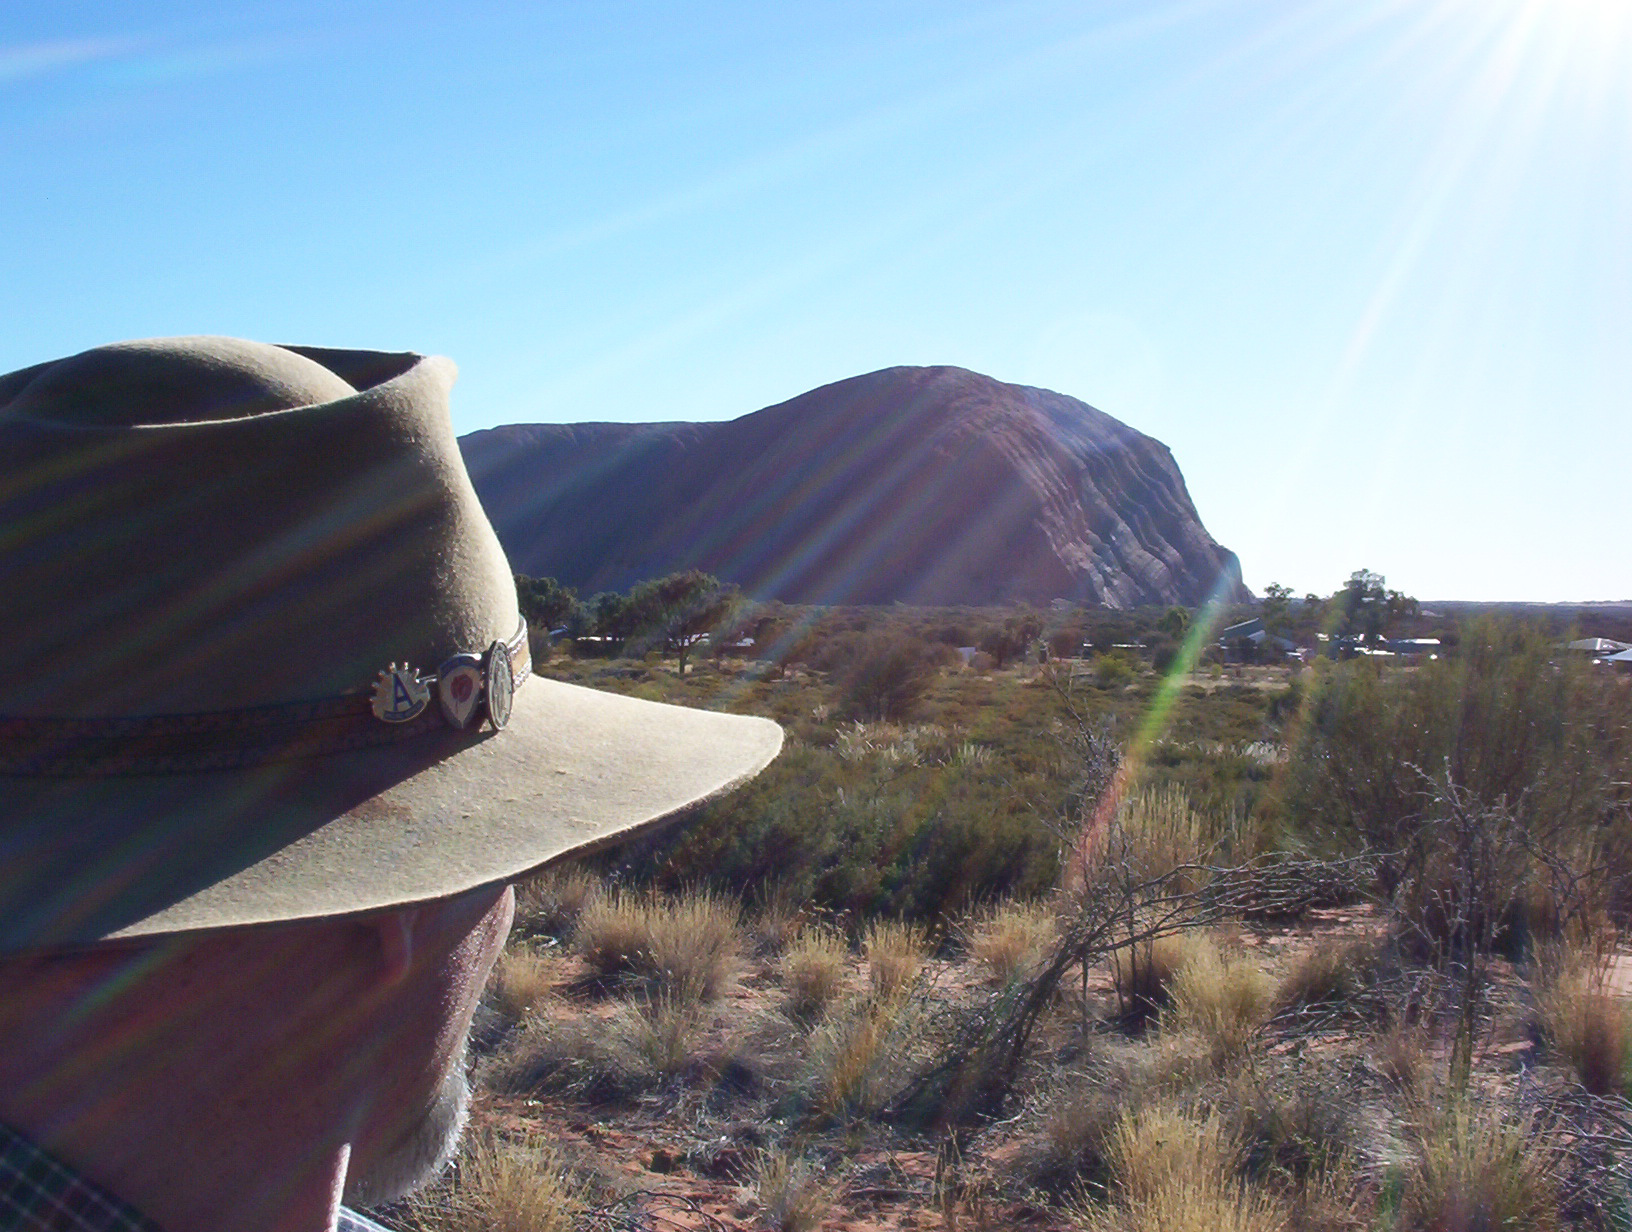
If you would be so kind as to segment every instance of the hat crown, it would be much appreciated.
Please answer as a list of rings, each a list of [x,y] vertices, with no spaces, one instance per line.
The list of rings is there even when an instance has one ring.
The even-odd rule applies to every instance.
[[[452,653],[481,649],[516,632],[517,604],[510,568],[466,475],[446,405],[456,370],[449,360],[412,355],[272,347],[227,339],[174,339],[104,347],[0,379],[0,604],[0,716],[145,716],[225,710],[367,691],[379,670],[396,660],[430,671]]]
[[[129,426],[173,424],[237,418],[334,401],[357,392],[350,383],[313,360],[282,347],[223,337],[185,337],[142,340],[105,345],[43,367],[9,404],[8,413],[35,419],[87,425]]]

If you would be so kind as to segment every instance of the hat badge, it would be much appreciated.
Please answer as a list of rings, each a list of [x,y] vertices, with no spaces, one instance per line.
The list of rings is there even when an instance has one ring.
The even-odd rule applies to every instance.
[[[399,665],[393,662],[388,668],[381,671],[376,682],[372,702],[374,716],[388,723],[405,723],[417,718],[428,706],[430,699],[430,685],[408,664]]]
[[[439,706],[449,726],[461,731],[473,724],[483,698],[484,684],[483,662],[481,656],[464,653],[452,656],[439,667],[436,685]]]

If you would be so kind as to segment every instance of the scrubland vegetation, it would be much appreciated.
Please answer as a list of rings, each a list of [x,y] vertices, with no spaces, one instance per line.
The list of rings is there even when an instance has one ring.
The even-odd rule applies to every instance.
[[[421,1229],[888,1227],[1463,1232],[1491,1229],[1632,1229],[1632,1024],[1616,948],[1632,906],[1632,691],[1627,680],[1559,653],[1555,631],[1485,620],[1446,630],[1449,653],[1424,663],[1217,667],[1183,657],[1159,673],[1148,647],[1083,658],[946,654],[1024,613],[780,613],[782,644],[805,649],[781,663],[695,649],[683,675],[672,657],[549,657],[542,672],[638,695],[769,715],[788,727],[787,751],[748,788],[699,809],[687,824],[586,864],[547,870],[519,889],[518,924],[477,1023],[475,1133],[448,1181],[386,1221]],[[1036,646],[1058,632],[1042,622],[1009,631]],[[897,684],[872,688],[866,664]]]

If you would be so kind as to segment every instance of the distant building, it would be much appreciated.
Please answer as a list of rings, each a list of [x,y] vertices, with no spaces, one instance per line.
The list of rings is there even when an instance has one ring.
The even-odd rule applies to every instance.
[[[1251,644],[1253,657],[1263,656],[1266,644],[1284,656],[1294,656],[1298,654],[1297,645],[1288,639],[1267,632],[1260,617],[1226,627],[1220,634],[1219,645],[1226,662],[1237,662],[1243,659],[1242,649],[1244,644]]]
[[[1573,641],[1567,644],[1567,649],[1573,652],[1585,654],[1595,658],[1607,659],[1613,656],[1632,650],[1632,644],[1601,637],[1592,637]]]

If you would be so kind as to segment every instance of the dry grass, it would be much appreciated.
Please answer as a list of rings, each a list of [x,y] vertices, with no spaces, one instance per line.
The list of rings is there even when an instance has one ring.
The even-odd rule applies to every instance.
[[[1176,783],[1131,793],[1119,806],[1103,836],[1098,841],[1089,859],[1112,860],[1134,881],[1145,881],[1171,874],[1173,870],[1208,863],[1226,838],[1223,826],[1214,815],[1194,809],[1184,791]],[[1194,888],[1206,880],[1199,868],[1180,878],[1174,888]]]
[[[976,915],[964,928],[965,947],[972,961],[981,967],[990,981],[999,984],[1030,978],[1045,962],[1059,936],[1058,920],[1047,904],[1011,901],[998,904]]]
[[[1423,1107],[1415,1135],[1415,1157],[1408,1167],[1396,1225],[1398,1232],[1483,1232],[1487,1229],[1525,1229],[1529,1232],[1551,1232],[1560,1226],[1553,1151],[1536,1136],[1527,1120],[1514,1120],[1493,1109],[1483,1108],[1444,1093],[1440,1103]]]
[[[1108,1160],[1115,1194],[1128,1203],[1146,1202],[1179,1181],[1191,1181],[1222,1189],[1236,1171],[1241,1155],[1240,1144],[1217,1113],[1198,1118],[1183,1111],[1176,1102],[1162,1101],[1136,1111],[1124,1111],[1111,1133],[1108,1145]]]
[[[649,993],[714,998],[731,974],[740,945],[737,907],[726,900],[708,893],[695,892],[673,898],[619,891],[593,900],[579,919],[575,942],[587,963],[602,976],[626,976],[642,984]]]
[[[1369,939],[1325,938],[1294,960],[1277,985],[1273,999],[1276,1010],[1347,1003],[1365,988],[1367,972],[1375,960],[1375,947]]]
[[[1186,962],[1193,944],[1185,934],[1167,934],[1146,942],[1140,942],[1114,950],[1109,957],[1112,978],[1123,1012],[1136,1026],[1144,1024],[1168,1004],[1173,981],[1179,968]]]
[[[1569,1067],[1583,1087],[1594,1095],[1608,1095],[1627,1088],[1632,1051],[1632,1010],[1607,987],[1607,967],[1599,953],[1580,947],[1551,947],[1538,952],[1532,985],[1538,1026],[1552,1053]]]
[[[895,998],[912,986],[922,968],[927,949],[927,936],[921,928],[909,924],[890,921],[878,921],[869,925],[863,937],[863,951],[868,965],[871,987],[878,996],[888,999]]]
[[[492,1135],[474,1139],[467,1147],[453,1176],[410,1200],[408,1219],[414,1232],[574,1232],[590,1197],[584,1185],[577,1180],[540,1135],[512,1142]]]
[[[848,948],[842,936],[829,929],[817,927],[804,930],[784,952],[782,962],[782,976],[785,993],[784,1005],[788,1013],[801,1020],[810,1020],[820,1015],[842,991],[848,957]]]
[[[1111,1062],[1096,1061],[1058,1087],[1046,1102],[1036,1154],[1023,1164],[1023,1170],[1054,1189],[1081,1179],[1106,1184],[1109,1176],[1109,1142],[1122,1116],[1191,1089],[1213,1074],[1196,1040],[1177,1035],[1154,1036],[1134,1052]]]
[[[779,886],[756,896],[752,910],[748,914],[747,933],[752,952],[758,957],[774,957],[781,954],[806,930],[806,906],[785,886]]]
[[[602,894],[601,881],[579,866],[569,865],[546,871],[517,884],[514,931],[521,936],[546,936],[565,940],[571,936],[578,920],[587,907]]]
[[[808,1160],[793,1160],[781,1152],[770,1152],[761,1157],[756,1168],[752,1188],[754,1203],[758,1208],[762,1225],[774,1232],[815,1232],[832,1205],[833,1187]]]
[[[620,1005],[608,1024],[612,1052],[625,1059],[624,1068],[629,1074],[656,1082],[685,1075],[695,1064],[698,1042],[707,1022],[696,1000],[682,994],[664,992],[635,1004]]]
[[[1080,1205],[1071,1213],[1074,1224],[1088,1232],[1286,1232],[1289,1214],[1274,1196],[1233,1183],[1215,1184],[1208,1181],[1184,1178],[1162,1188],[1151,1196],[1111,1208]]]
[[[563,1094],[599,1101],[623,1098],[702,1069],[698,1050],[709,1021],[697,999],[681,994],[662,992],[618,1005],[609,1018],[535,1016],[487,1063],[480,1076],[481,1084],[501,1094]]]
[[[557,981],[559,963],[554,959],[537,953],[525,947],[511,947],[503,953],[495,967],[488,991],[491,1004],[507,1022],[517,1022],[527,1017],[549,994]]]
[[[869,995],[834,1006],[810,1034],[805,1077],[801,1083],[809,1109],[821,1120],[843,1120],[876,1112],[901,1086],[916,1054],[913,1043],[921,1043],[922,1014],[909,998]]]
[[[1211,938],[1201,937],[1193,944],[1187,956],[1172,978],[1170,1009],[1163,1017],[1163,1025],[1194,1031],[1207,1040],[1216,1058],[1235,1057],[1248,1047],[1268,1017],[1272,1006],[1273,984],[1269,977],[1250,957],[1225,955]]]

